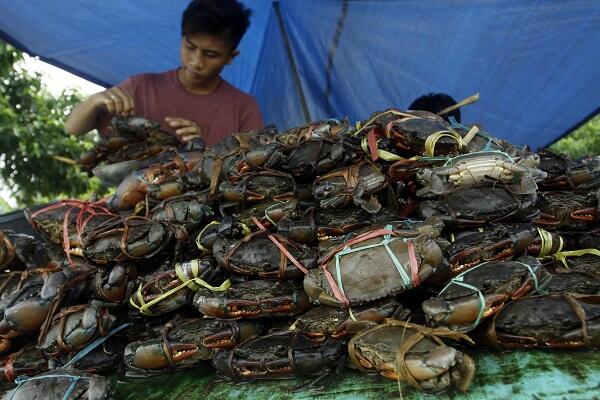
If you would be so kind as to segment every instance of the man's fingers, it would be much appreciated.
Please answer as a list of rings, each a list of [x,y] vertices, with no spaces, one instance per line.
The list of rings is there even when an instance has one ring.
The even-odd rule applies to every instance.
[[[188,135],[197,135],[199,134],[198,130],[196,126],[190,126],[186,127],[183,127],[176,130],[175,133],[177,136]]]
[[[134,111],[134,105],[132,97],[127,93],[121,89],[117,87],[113,87],[105,91],[103,95],[103,102],[106,107],[108,112],[124,116],[132,115]]]
[[[180,118],[176,118],[166,117],[165,119],[169,125],[169,126],[173,128],[188,127],[195,126],[196,124],[192,121]]]
[[[118,87],[113,87],[112,90],[122,103],[122,109],[123,113],[129,113],[133,112],[134,106],[135,108],[133,97]]]

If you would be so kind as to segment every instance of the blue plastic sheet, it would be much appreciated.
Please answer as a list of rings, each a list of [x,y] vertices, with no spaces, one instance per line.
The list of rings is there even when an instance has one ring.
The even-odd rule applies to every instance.
[[[481,123],[486,131],[515,143],[544,147],[599,112],[600,102],[600,2],[593,0],[558,1],[460,0],[449,2],[426,0],[243,0],[253,11],[252,24],[240,47],[241,55],[224,72],[224,77],[238,87],[256,97],[265,115],[265,120],[283,129],[316,119],[348,116],[352,121],[367,118],[372,112],[391,107],[406,108],[416,97],[429,92],[446,92],[458,100],[479,92],[480,102],[462,109],[463,123]],[[49,62],[105,86],[116,84],[131,74],[169,69],[179,66],[180,16],[188,0],[101,1],[81,0],[30,0],[23,2],[0,0],[0,37]]]

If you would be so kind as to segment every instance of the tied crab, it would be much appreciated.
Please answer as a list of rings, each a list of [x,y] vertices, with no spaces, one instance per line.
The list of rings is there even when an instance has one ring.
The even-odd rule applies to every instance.
[[[105,336],[110,330],[117,318],[108,313],[107,309],[94,306],[81,305],[77,305],[63,310],[53,317],[51,324],[48,330],[40,335],[39,346],[40,350],[46,355],[50,357],[56,357],[64,354],[68,354],[81,349],[98,337]]]
[[[69,259],[71,254],[80,255],[82,248],[82,236],[88,233],[102,224],[117,216],[105,208],[105,203],[101,201],[97,202],[92,202],[70,199],[61,201],[39,210],[32,212],[29,209],[25,210],[25,216],[35,230],[48,242],[61,245]]]
[[[342,120],[334,119],[327,119],[329,120],[316,121],[296,127],[291,128],[286,131],[281,133],[276,136],[277,141],[286,145],[291,146],[299,145],[303,142],[313,139],[327,139],[334,140],[347,138],[351,131],[351,127],[346,119]]]
[[[28,269],[47,266],[54,263],[53,259],[55,258],[50,249],[45,245],[32,236],[24,234],[20,234],[6,230],[4,231],[0,230],[0,268],[13,270],[26,268]]]
[[[279,331],[260,337],[250,338],[233,349],[228,351],[220,351],[214,356],[213,363],[219,376],[229,380],[238,381],[249,381],[257,379],[286,379],[298,377],[315,377],[313,382],[308,385],[313,386],[318,383],[323,384],[342,370],[344,360],[342,342],[320,338],[315,338],[301,331]]]
[[[454,240],[445,252],[448,262],[448,270],[445,274],[440,270],[440,279],[458,274],[484,262],[491,261],[509,260],[524,254],[528,254],[541,257],[561,251],[564,241],[559,235],[539,229],[533,228],[529,225],[493,224],[482,231],[471,231]]]
[[[221,273],[210,255],[203,258],[175,264],[175,270],[158,271],[145,277],[135,293],[130,298],[130,305],[138,310],[142,314],[148,316],[162,315],[180,308],[191,303],[194,292],[203,287],[210,291],[222,291],[227,289],[231,283],[227,280],[218,287],[211,286],[222,280]]]
[[[121,303],[124,299],[128,298],[133,286],[133,281],[137,275],[137,270],[134,264],[118,263],[111,268],[102,268],[97,271],[92,282],[92,291],[97,299],[105,302],[114,303]]]
[[[12,339],[24,336],[38,331],[45,323],[56,301],[64,301],[67,306],[80,302],[82,298],[88,294],[89,279],[95,270],[67,267],[58,269],[35,271],[31,279],[22,280],[14,291],[0,302],[1,317],[0,322],[0,337],[4,339]],[[2,341],[2,346],[9,344]]]
[[[565,155],[555,153],[547,149],[542,149],[538,151],[540,158],[540,168],[547,173],[547,178],[540,182],[540,187],[545,190],[576,190],[580,189],[584,190],[596,188],[600,185],[600,170],[590,164],[571,160]]]
[[[173,237],[180,241],[187,240],[188,233],[183,227],[163,221],[149,219],[136,216],[129,216],[124,218],[118,217],[108,221],[82,237],[83,255],[87,261],[97,264],[107,264],[115,262],[144,258],[149,259],[168,247]]]
[[[296,242],[308,244],[315,244],[322,240],[326,240],[332,237],[338,237],[359,229],[365,228],[370,225],[370,215],[362,209],[358,210],[353,208],[333,209],[329,210],[317,209],[311,207],[296,219],[285,217],[278,220],[276,225],[277,232]]]
[[[0,381],[4,380],[8,382],[14,382],[17,376],[26,375],[30,376],[48,371],[48,363],[41,352],[35,346],[31,345],[32,346],[27,346],[14,353],[0,360]]]
[[[543,279],[541,264],[534,257],[526,256],[514,261],[495,261],[485,262],[453,278],[440,292],[437,297],[426,300],[422,305],[428,325],[435,327],[443,326],[461,332],[467,332],[479,325],[482,321],[498,312],[508,301],[517,299],[541,288]]]
[[[345,140],[333,140],[321,138],[314,138],[301,142],[292,148],[284,158],[280,168],[281,170],[289,173],[296,177],[307,178],[312,178],[320,174],[326,173],[336,168],[355,163],[363,153],[360,147],[351,144]]]
[[[385,228],[366,232],[339,246],[321,260],[321,268],[311,270],[304,280],[304,289],[313,302],[336,307],[344,307],[360,305],[367,302],[398,294],[417,286],[432,275],[443,262],[443,256],[440,247],[430,235],[420,235],[414,238],[403,238],[391,229],[391,225]]]
[[[353,202],[368,212],[373,214],[381,210],[381,205],[377,199],[373,194],[383,189],[387,186],[387,178],[376,165],[364,162],[360,162],[351,166],[338,169],[316,179],[312,187],[313,195],[315,199],[319,200],[320,207],[326,209],[343,207]],[[367,196],[371,197],[367,200]]]
[[[576,251],[558,253],[551,257],[557,260],[548,261],[550,257],[543,259],[544,269],[551,274],[552,278],[545,290],[550,293],[555,293],[572,292],[582,294],[600,294],[600,261],[600,249],[585,249]]]
[[[536,204],[537,197],[536,192],[528,194],[519,194],[519,189],[515,192],[510,185],[479,186],[460,188],[437,200],[425,200],[419,205],[418,214],[423,220],[435,215],[440,216],[446,225],[455,226],[460,228],[471,227],[478,227],[493,222],[524,222],[533,220],[540,214]]]
[[[195,318],[191,319],[177,319],[166,324],[164,328],[162,337],[130,343],[125,349],[125,364],[127,368],[126,377],[142,377],[160,374],[170,371],[183,370],[197,366],[204,361],[212,359],[216,349],[230,349],[252,336],[263,334],[264,329],[261,323],[252,321],[221,321],[203,318]]]
[[[600,346],[600,296],[571,293],[560,293],[525,298],[509,303],[489,321],[480,340],[481,344],[507,349],[516,349],[540,347],[573,349],[580,348],[595,348]]]
[[[233,273],[266,278],[292,279],[303,277],[306,270],[313,268],[317,265],[318,255],[316,251],[308,246],[292,242],[282,235],[269,233],[264,229],[250,234],[239,240],[231,240],[224,237],[217,238],[213,245],[213,255],[222,268]]]
[[[519,164],[506,154],[501,152],[490,151],[465,154],[448,160],[442,167],[434,168],[420,168],[416,174],[417,179],[423,187],[416,192],[417,196],[426,197],[438,196],[448,194],[457,187],[479,185],[486,182],[496,182],[513,183],[520,188],[522,194],[532,193],[537,190],[536,180],[545,179],[546,173],[538,169]]]
[[[106,378],[102,376],[71,368],[61,368],[30,377],[25,377],[21,379],[17,387],[4,393],[1,400],[58,400],[62,399],[101,400],[115,400],[118,398],[114,389]]]
[[[410,312],[405,308],[393,297],[389,297],[363,306],[352,308],[352,315],[348,309],[341,309],[322,305],[313,308],[298,317],[290,329],[294,328],[309,334],[311,337],[325,339],[327,336],[335,339],[343,339],[354,334],[359,330],[364,330],[365,325],[382,323],[386,318],[403,319],[408,317]]]
[[[210,317],[221,319],[259,318],[268,317],[291,316],[296,315],[310,308],[310,302],[301,285],[291,281],[267,280],[241,282],[231,286],[226,292],[214,292],[201,287],[194,297],[194,304],[200,312]]]
[[[534,224],[546,229],[573,230],[581,231],[593,226],[600,218],[600,189],[598,190],[585,193],[565,191],[561,192],[539,192],[538,206],[541,212],[540,216],[534,222]]]
[[[444,328],[433,329],[407,322],[390,319],[380,325],[356,334],[348,343],[348,349],[350,360],[360,371],[368,373],[376,372],[388,379],[405,381],[418,390],[433,393],[446,391],[453,387],[462,392],[467,392],[475,373],[475,362],[466,354],[445,344],[443,339],[472,341],[466,335]]]
[[[456,154],[465,150],[468,143],[442,118],[432,113],[425,111],[402,111],[391,109],[385,111],[374,113],[369,120],[362,124],[361,128],[353,133],[357,135],[364,131],[368,132],[361,142],[364,152],[370,153],[373,162],[380,157],[391,162],[400,159],[395,153],[399,152],[411,155],[438,156]],[[389,151],[379,149],[384,142],[389,142],[393,144]]]
[[[220,184],[219,191],[225,200],[233,202],[245,203],[249,203],[272,200],[284,200],[294,198],[296,194],[296,183],[294,179],[291,175],[277,171],[262,171],[246,173],[242,175],[234,181],[225,181]]]

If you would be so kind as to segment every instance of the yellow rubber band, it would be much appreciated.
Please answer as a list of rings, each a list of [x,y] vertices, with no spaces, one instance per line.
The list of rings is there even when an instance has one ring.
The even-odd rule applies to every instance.
[[[552,234],[544,229],[538,228],[537,229],[541,239],[541,246],[540,253],[537,258],[542,258],[548,256],[552,253],[553,241]],[[554,253],[561,253],[564,243],[563,239],[559,234],[559,249]]]
[[[380,113],[376,115],[363,125],[360,128],[360,122],[357,122],[358,126],[357,125],[357,130],[353,133],[352,134],[353,136],[357,136],[364,128],[368,126],[372,123],[378,118],[386,114],[392,114],[404,117],[408,119],[421,119],[421,118],[411,114],[404,113],[400,111],[391,109]]]
[[[198,234],[196,238],[195,242],[199,250],[200,250],[204,253],[210,253],[210,251],[201,244],[201,240],[200,240],[202,235],[208,227],[212,226],[213,225],[217,225],[221,223],[217,221],[212,221],[204,227]]]
[[[568,251],[562,252],[558,252],[549,257],[554,258],[559,261],[561,261],[566,268],[568,268],[568,265],[566,261],[567,258],[573,256],[581,256],[589,254],[595,255],[600,257],[600,250],[596,249],[582,249],[578,250]]]
[[[354,315],[351,308],[349,306],[348,309],[350,318],[354,321],[358,321],[357,320]]]
[[[434,151],[435,153],[435,146],[438,140],[443,137],[450,137],[454,139],[458,144],[460,149],[464,147],[464,143],[461,136],[457,133],[453,131],[447,130],[443,130],[445,131],[440,131],[433,133],[426,138],[425,145],[425,151],[426,155],[431,157],[435,156]]]
[[[142,287],[141,283],[135,294],[130,297],[130,304],[137,309],[144,315],[149,316],[155,316],[149,309],[149,308],[187,286],[191,281],[212,291],[219,292],[227,290],[231,285],[229,278],[216,288],[203,280],[198,278],[194,278],[192,279],[186,280],[176,287],[158,296],[147,303],[144,302],[141,292]],[[138,299],[140,305],[136,304],[133,300],[134,296]]]
[[[400,156],[385,150],[377,149],[377,153],[380,158],[386,161],[392,161],[405,160],[406,158]],[[361,140],[361,147],[366,154],[370,156],[371,153],[368,147],[368,140],[366,137]]]

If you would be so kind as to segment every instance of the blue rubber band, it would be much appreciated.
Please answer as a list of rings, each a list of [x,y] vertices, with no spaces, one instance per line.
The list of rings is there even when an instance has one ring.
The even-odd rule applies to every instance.
[[[106,335],[102,337],[98,338],[89,344],[81,350],[69,361],[62,368],[66,368],[75,363],[84,357],[92,351],[97,347],[105,342],[109,338],[114,334],[124,329],[131,324],[127,322],[112,330]]]
[[[58,378],[67,378],[71,383],[64,395],[62,400],[67,400],[75,388],[77,384],[80,379],[91,379],[88,377],[79,376],[67,374],[53,374],[51,375],[47,375],[31,377],[25,376],[16,377],[15,382],[17,386],[12,393],[9,400],[12,400],[14,396],[17,392],[23,383],[25,383],[29,381],[40,380]]]

